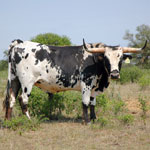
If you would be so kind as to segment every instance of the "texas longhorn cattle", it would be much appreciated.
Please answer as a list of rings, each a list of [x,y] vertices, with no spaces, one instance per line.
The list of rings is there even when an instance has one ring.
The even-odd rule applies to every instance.
[[[27,115],[28,118],[30,118],[27,108],[28,101],[33,85],[51,93],[70,90],[76,90],[82,92],[83,119],[86,123],[89,121],[88,116],[88,107],[90,107],[90,120],[94,120],[96,118],[95,114],[94,107],[96,103],[96,96],[101,93],[104,89],[108,87],[109,83],[109,78],[114,79],[118,79],[120,76],[120,71],[122,62],[124,57],[124,53],[136,53],[140,51],[146,47],[146,42],[143,48],[136,48],[113,46],[108,46],[104,44],[100,43],[94,44],[85,44],[83,39],[83,45],[79,46],[67,46],[63,47],[49,46],[33,42],[27,41],[16,40],[11,43],[9,50],[9,64],[8,75],[7,92],[6,97],[4,101],[4,106],[6,109],[5,119],[10,119],[11,117],[12,109],[15,103],[20,88],[22,92],[19,97],[19,101],[22,109],[22,112]]]

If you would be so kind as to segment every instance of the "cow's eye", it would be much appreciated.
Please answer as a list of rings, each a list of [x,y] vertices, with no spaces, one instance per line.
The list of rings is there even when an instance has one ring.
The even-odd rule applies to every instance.
[[[121,56],[119,55],[119,53],[117,57]]]

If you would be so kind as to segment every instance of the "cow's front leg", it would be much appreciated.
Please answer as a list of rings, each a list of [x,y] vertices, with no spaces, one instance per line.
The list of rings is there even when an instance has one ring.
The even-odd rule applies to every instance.
[[[90,99],[91,91],[90,92],[89,88],[84,88],[84,90],[82,92],[82,100],[83,114],[83,120],[85,123],[85,124],[89,123],[90,119],[89,121],[88,114],[88,107],[90,103]]]
[[[94,122],[95,118],[96,120],[95,108],[96,102],[96,98],[92,97],[90,97],[90,120]]]

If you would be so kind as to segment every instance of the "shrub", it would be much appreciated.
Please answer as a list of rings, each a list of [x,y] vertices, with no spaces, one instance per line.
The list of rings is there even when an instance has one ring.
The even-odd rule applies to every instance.
[[[8,68],[8,61],[4,60],[1,60],[0,63],[0,71],[5,70],[9,69]]]
[[[54,95],[52,101],[50,98],[49,100],[48,94],[39,89],[40,88],[34,87],[31,93],[31,95],[29,99],[29,111],[31,115],[32,116],[36,116],[42,118],[40,117],[45,118],[49,118],[60,115],[62,110],[64,110],[63,98],[62,93],[56,94]]]
[[[147,118],[146,114],[149,109],[150,106],[149,106],[146,98],[139,97],[138,101],[140,102],[140,107],[142,111],[142,115],[141,116],[144,123],[145,126],[146,124],[146,116]]]
[[[131,83],[137,82],[142,75],[142,71],[139,67],[135,66],[131,66],[133,67],[128,67],[122,68],[120,75],[120,79],[119,80],[121,84],[128,83],[129,82],[133,82]]]
[[[128,124],[133,122],[134,118],[133,115],[129,114],[124,114],[126,115],[119,116],[119,120],[121,120],[124,124]]]
[[[97,96],[96,103],[96,109],[100,108],[98,107],[102,108],[102,113],[103,113],[107,110],[108,104],[108,99],[105,94],[99,94],[101,95]]]
[[[145,72],[140,78],[138,82],[142,89],[143,89],[148,86],[150,85],[150,77],[149,73],[147,73]]]
[[[81,101],[82,103],[81,97],[81,93],[76,91],[66,91],[68,92],[64,92],[64,99],[65,111],[67,115],[72,114],[76,113],[74,114],[78,117],[76,118],[80,117],[82,109]]]
[[[1,126],[5,128],[10,128],[8,129],[16,130],[21,129],[22,131],[29,130],[36,130],[39,126],[41,121],[37,118],[35,118],[35,117],[30,120],[24,115],[20,116],[13,118],[10,120],[6,120],[2,123],[1,123],[2,125]]]
[[[99,117],[97,121],[99,122],[101,127],[103,127],[107,125],[108,123],[108,119],[107,118],[103,116],[104,117],[100,116],[102,117]]]
[[[120,98],[119,100],[113,100],[113,111],[116,116],[118,113],[123,111],[124,109],[125,104],[124,101],[123,102]]]

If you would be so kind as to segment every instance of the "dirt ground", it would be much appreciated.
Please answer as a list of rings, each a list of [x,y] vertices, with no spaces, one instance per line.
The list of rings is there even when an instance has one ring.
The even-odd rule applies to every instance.
[[[35,131],[28,131],[21,133],[18,131],[11,131],[7,129],[0,129],[0,150],[150,150],[150,116],[148,112],[148,116],[146,122],[146,126],[144,126],[142,120],[140,120],[140,117],[136,117],[133,124],[127,125],[123,125],[119,124],[115,126],[111,126],[102,128],[96,128],[91,125],[82,125],[80,121],[79,122],[75,122],[71,120],[63,121],[64,120],[52,121],[47,123],[43,123],[39,129]],[[128,109],[129,109],[130,113],[136,116],[140,116],[141,112],[140,106],[138,101],[139,95],[145,95],[148,99],[150,95],[149,92],[150,90],[148,88],[142,91],[139,88],[136,84],[128,84],[123,86],[119,85],[111,85],[107,92],[106,91],[107,95],[112,94],[113,89],[118,95],[118,93],[125,102]],[[4,115],[2,111],[2,107],[0,107],[1,112],[0,114],[0,118],[3,119]],[[0,99],[0,103],[2,103],[2,99]]]

